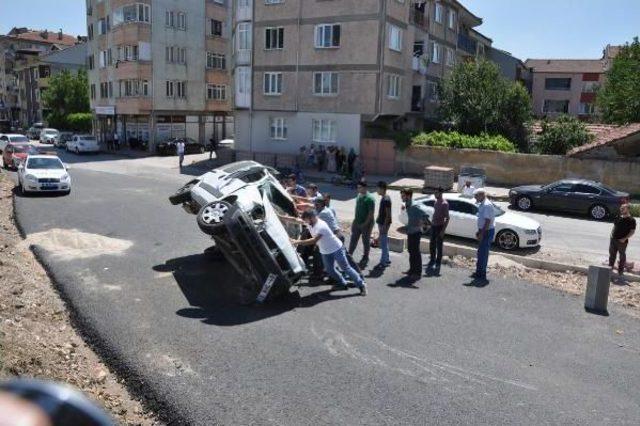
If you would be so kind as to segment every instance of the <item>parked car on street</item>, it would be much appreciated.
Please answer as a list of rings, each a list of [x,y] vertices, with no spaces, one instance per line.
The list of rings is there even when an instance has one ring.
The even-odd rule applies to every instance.
[[[9,143],[3,151],[2,157],[3,161],[3,165],[5,169],[17,169],[21,162],[25,160],[28,155],[33,154],[40,154],[36,147],[28,143]]]
[[[0,134],[0,153],[2,153],[7,145],[7,144],[12,143],[29,143],[30,141],[26,136],[19,134],[15,134],[12,133],[8,134]]]
[[[51,128],[46,128],[41,131],[40,136],[40,143],[45,144],[51,144],[55,145],[57,141],[58,141],[60,137],[60,133],[58,130]]]
[[[60,148],[65,148],[67,142],[71,141],[74,135],[72,132],[60,132],[60,136],[59,137],[54,144],[55,147]]]
[[[162,155],[177,155],[177,143],[182,140],[185,144],[185,154],[205,153],[205,145],[191,138],[185,137],[187,138],[172,138],[158,144],[157,148],[157,152]]]
[[[18,167],[18,188],[21,193],[40,192],[62,192],[68,194],[71,190],[71,179],[66,168],[62,162],[57,156],[45,155],[29,155],[23,163]]]
[[[532,219],[519,214],[503,210],[494,204],[495,218],[495,234],[493,243],[503,250],[513,250],[521,248],[533,248],[539,246],[542,238],[542,229],[540,223]],[[456,193],[447,193],[442,196],[449,203],[450,221],[445,234],[459,237],[475,239],[477,230],[477,214],[478,210],[475,200]],[[423,233],[428,235],[434,210],[435,198],[432,194],[431,196],[417,197],[413,202],[423,204],[427,213],[424,224]],[[402,224],[406,226],[408,222],[406,210],[402,209],[399,219]]]
[[[533,209],[543,209],[569,213],[574,213],[587,215],[596,220],[603,220],[618,213],[620,205],[629,201],[629,193],[617,191],[599,182],[581,179],[564,179],[545,185],[537,185],[521,186],[513,188],[509,191],[510,204],[519,209],[525,211]]]
[[[253,161],[240,161],[215,169],[189,182],[168,199],[175,205],[181,204],[186,211],[197,216],[197,224],[204,233],[213,237],[216,246],[225,258],[244,279],[238,285],[238,296],[241,303],[261,302],[275,298],[283,294],[303,276],[306,267],[290,241],[290,237],[299,238],[299,226],[284,226],[278,215],[295,216],[295,202],[277,180],[272,169]]]
[[[98,142],[95,136],[89,135],[74,135],[71,140],[67,142],[66,146],[66,150],[77,154],[91,152],[99,152],[100,150]]]

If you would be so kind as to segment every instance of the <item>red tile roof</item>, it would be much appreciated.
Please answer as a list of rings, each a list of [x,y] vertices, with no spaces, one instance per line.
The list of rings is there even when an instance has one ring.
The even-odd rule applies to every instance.
[[[577,147],[569,151],[567,155],[571,156],[589,151],[593,149],[614,144],[616,142],[627,138],[636,135],[640,136],[640,123],[632,123],[632,124],[621,126],[615,126],[597,125],[587,126],[590,131],[594,134],[595,138],[593,142]]]
[[[68,46],[72,46],[76,44],[77,38],[74,36],[66,34],[62,34],[62,38],[59,38],[59,32],[50,31],[46,32],[46,39],[45,36],[45,31],[29,30],[18,34],[9,35],[9,37],[16,39],[43,43],[47,43]]]
[[[527,59],[525,62],[525,67],[532,68],[534,72],[549,73],[601,73],[605,72],[605,61],[598,59],[599,60],[583,59]]]

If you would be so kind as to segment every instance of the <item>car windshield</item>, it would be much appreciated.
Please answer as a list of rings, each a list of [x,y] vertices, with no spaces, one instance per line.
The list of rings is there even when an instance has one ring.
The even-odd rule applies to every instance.
[[[37,153],[38,151],[33,146],[29,145],[14,145],[13,148],[13,152],[16,153]]]
[[[13,136],[11,137],[10,138],[11,142],[20,143],[24,143],[29,142],[29,139],[27,137],[23,136]]]
[[[55,158],[30,158],[27,165],[27,168],[32,169],[65,169],[62,163],[59,159]]]

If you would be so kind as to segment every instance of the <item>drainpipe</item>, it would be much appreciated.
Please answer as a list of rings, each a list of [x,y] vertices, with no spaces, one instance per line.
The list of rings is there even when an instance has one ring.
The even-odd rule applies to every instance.
[[[380,66],[379,71],[380,79],[378,87],[379,93],[378,105],[378,109],[376,117],[382,114],[382,108],[384,93],[384,70],[385,56],[386,34],[386,19],[387,1],[381,0],[380,34],[379,40]]]

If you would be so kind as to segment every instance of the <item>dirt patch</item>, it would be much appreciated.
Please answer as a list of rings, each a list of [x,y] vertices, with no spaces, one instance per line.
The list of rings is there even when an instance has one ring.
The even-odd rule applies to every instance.
[[[63,229],[56,228],[46,231],[29,235],[20,245],[21,248],[37,245],[50,253],[57,260],[63,260],[82,259],[106,255],[121,255],[133,245],[131,241],[107,237],[100,235],[82,232],[74,229]]]
[[[28,248],[30,243],[35,243],[62,256],[82,256],[87,252],[88,244],[96,244],[99,250],[111,250],[110,254],[118,254],[132,245],[126,241],[100,238],[71,231],[54,230],[34,236],[32,240],[26,243],[20,236],[13,221],[12,191],[13,185],[5,175],[0,174],[0,379],[16,376],[34,377],[67,383],[79,389],[106,408],[120,424],[135,425],[160,425],[153,413],[146,410],[127,390],[122,379],[116,377],[83,340],[73,327],[69,312],[52,285],[47,275]]]
[[[585,274],[574,272],[552,272],[544,270],[529,268],[498,255],[491,255],[488,268],[490,276],[513,277],[559,290],[575,295],[584,296],[586,290],[587,278]],[[610,286],[609,301],[627,307],[630,314],[640,318],[640,283],[634,282],[621,283],[616,281]],[[475,268],[475,260],[460,256],[448,257],[448,263],[452,266],[462,267],[470,269]]]

